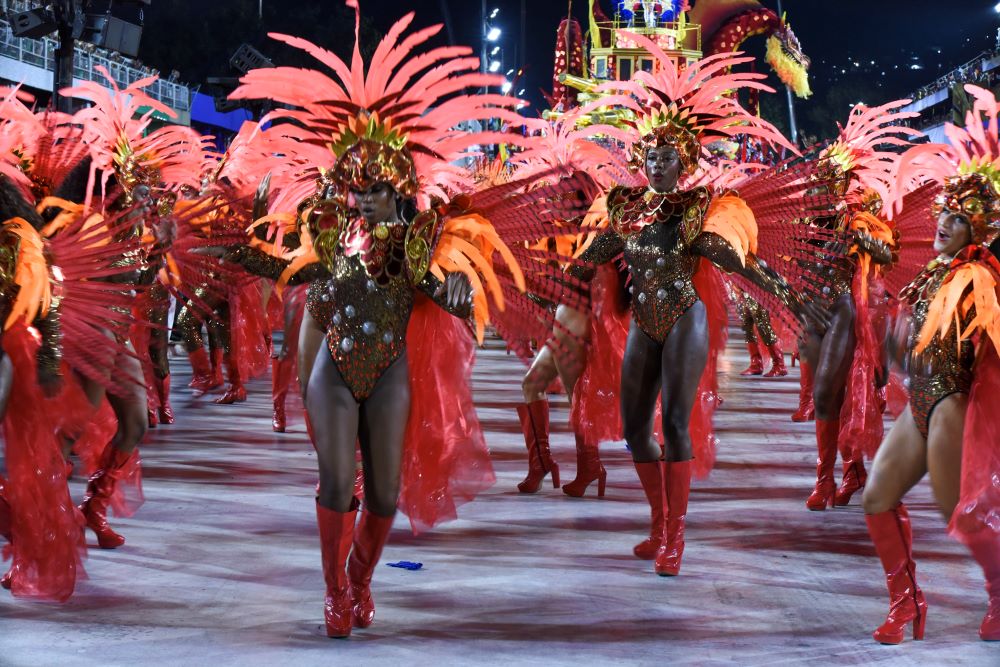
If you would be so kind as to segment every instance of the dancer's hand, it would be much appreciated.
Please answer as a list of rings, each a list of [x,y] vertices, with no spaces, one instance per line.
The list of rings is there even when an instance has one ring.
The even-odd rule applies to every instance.
[[[459,272],[447,274],[445,282],[440,285],[434,293],[436,298],[446,295],[446,305],[449,310],[455,310],[466,307],[471,304],[472,298],[472,288],[471,283],[466,275]]]
[[[177,227],[173,217],[160,217],[157,221],[151,224],[151,230],[153,234],[155,242],[158,247],[165,248],[171,247],[177,235]]]

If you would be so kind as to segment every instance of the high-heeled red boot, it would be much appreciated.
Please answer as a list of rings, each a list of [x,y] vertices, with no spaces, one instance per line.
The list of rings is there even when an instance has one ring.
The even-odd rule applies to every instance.
[[[193,377],[188,386],[196,392],[203,393],[218,386],[215,382],[211,365],[207,353],[202,347],[192,352],[189,352],[189,358],[193,373]]]
[[[109,445],[104,451],[100,468],[90,477],[83,501],[79,508],[85,518],[87,527],[95,533],[101,549],[113,549],[125,544],[125,538],[113,530],[108,523],[106,515],[107,508],[122,470],[133,455],[138,456],[137,450],[127,454]]]
[[[800,386],[799,407],[791,416],[792,422],[801,422],[812,421],[815,417],[815,411],[813,399],[814,377],[811,368],[804,359],[800,359]]]
[[[840,448],[841,456],[843,460],[843,474],[842,481],[835,494],[833,506],[844,506],[848,505],[853,495],[865,486],[867,479],[867,473],[863,461],[863,454],[855,451],[848,443],[841,443]]]
[[[272,363],[272,390],[273,408],[272,427],[274,432],[285,432],[287,424],[285,404],[290,384],[292,371],[294,370],[294,364],[292,358],[273,358]]]
[[[225,364],[229,382],[229,386],[223,395],[214,401],[218,404],[229,404],[246,401],[247,397],[246,390],[242,383],[237,361],[234,354],[231,352],[225,355]]]
[[[175,420],[173,412],[169,402],[170,388],[170,374],[162,378],[154,377],[154,387],[159,403],[157,411],[157,415],[160,423],[165,424],[173,424]]]
[[[979,637],[985,641],[1000,641],[1000,537],[991,529],[985,528],[977,535],[969,539],[968,544],[974,558],[983,570],[985,581],[985,587],[989,597],[989,605],[979,630]]]
[[[322,506],[317,502],[316,507],[321,547],[323,571],[326,588],[324,611],[327,636],[334,638],[345,638],[350,635],[352,627],[352,607],[350,587],[346,567],[353,539],[356,515],[356,509],[342,514]]]
[[[573,497],[582,497],[591,483],[596,480],[598,484],[598,497],[605,496],[607,473],[601,462],[598,445],[587,443],[581,435],[576,434],[576,447],[577,469],[575,479],[562,486],[563,493]]]
[[[517,405],[517,410],[529,457],[529,468],[526,478],[516,486],[521,493],[534,493],[538,491],[545,476],[551,472],[553,487],[559,489],[559,467],[552,459],[549,444],[549,403],[545,398],[526,404]]]
[[[375,608],[370,589],[372,576],[390,532],[394,517],[381,517],[364,509],[355,533],[353,547],[347,569],[351,590],[353,622],[356,627],[365,628],[371,625],[374,618]]]
[[[635,462],[635,467],[650,508],[651,518],[650,536],[645,540],[634,547],[633,552],[636,557],[646,560],[654,559],[663,541],[665,526],[665,500],[663,480],[663,461],[654,461],[652,462]]]
[[[763,374],[763,377],[782,377],[787,376],[788,372],[785,366],[783,358],[783,353],[777,341],[767,347],[772,363],[770,370]]]
[[[747,347],[750,358],[750,363],[749,367],[740,373],[743,376],[752,376],[761,375],[763,372],[763,363],[761,354],[757,344],[748,342]]]
[[[927,605],[922,592],[916,583],[915,574],[916,565],[912,557],[912,534],[909,517],[904,505],[900,503],[895,509],[875,514],[865,514],[868,530],[885,572],[890,598],[890,608],[885,622],[874,631],[873,636],[876,641],[885,644],[898,644],[902,642],[905,626],[912,622],[914,640],[923,640],[926,619]]]
[[[690,491],[691,473],[691,460],[680,462],[665,462],[663,466],[664,476],[664,489],[667,509],[663,542],[657,553],[654,568],[657,574],[664,576],[675,576],[679,574],[685,544],[684,539],[686,513]]]
[[[222,348],[212,348],[210,356],[211,358],[211,370],[212,386],[209,388],[217,388],[224,384],[223,370],[224,360],[226,354]]]
[[[813,491],[806,501],[807,508],[812,511],[824,511],[828,505],[833,506],[837,487],[834,477],[834,469],[836,464],[838,449],[839,420],[816,420],[816,431],[818,455],[817,468],[817,480]]]

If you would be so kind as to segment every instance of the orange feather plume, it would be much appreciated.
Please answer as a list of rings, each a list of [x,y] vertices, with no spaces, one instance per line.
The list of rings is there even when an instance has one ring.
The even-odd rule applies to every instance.
[[[51,286],[47,262],[44,253],[44,244],[41,236],[28,222],[21,218],[13,218],[4,222],[2,231],[15,235],[18,239],[18,251],[14,279],[14,283],[18,286],[19,290],[4,326],[8,328],[20,318],[29,326],[38,316],[47,314],[51,303]]]

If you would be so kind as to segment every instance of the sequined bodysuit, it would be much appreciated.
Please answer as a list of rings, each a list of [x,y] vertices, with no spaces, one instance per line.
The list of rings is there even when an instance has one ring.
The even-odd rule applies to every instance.
[[[687,191],[664,194],[655,193],[645,188],[616,187],[607,196],[610,230],[598,236],[580,256],[581,260],[597,265],[612,261],[621,253],[629,270],[632,314],[637,325],[650,339],[662,344],[679,318],[700,299],[692,281],[701,256],[729,272],[742,268],[736,252],[723,238],[701,229],[711,198],[708,188],[700,187]],[[775,275],[764,272],[755,261],[747,261],[747,267],[765,283],[772,284],[776,290],[788,288]],[[570,273],[585,281],[593,276],[593,268],[576,267]]]
[[[423,292],[441,306],[456,316],[465,317],[469,314],[467,305],[455,310],[446,308],[444,296],[434,296],[442,282],[405,251],[414,240],[411,228],[419,228],[426,251],[436,228],[437,213],[429,211],[419,214],[413,223],[380,223],[371,227],[360,217],[342,217],[333,225],[314,234],[315,244],[323,265],[309,265],[309,275],[296,275],[300,282],[311,282],[306,304],[311,314],[327,331],[327,346],[341,376],[359,403],[371,395],[380,377],[405,351],[407,328],[416,290]]]
[[[919,357],[911,358],[909,363],[910,395],[911,412],[918,429],[924,437],[928,436],[930,418],[934,408],[942,400],[953,393],[966,393],[970,392],[973,376],[972,369],[975,358],[974,346],[970,340],[964,340],[959,347],[956,343],[956,332],[954,326],[943,341],[940,336],[935,336]],[[900,292],[900,301],[912,310],[913,329],[907,342],[907,350],[914,350],[935,295],[954,266],[950,261],[939,257],[931,261],[925,269],[908,285]],[[962,323],[963,329],[974,317],[974,312],[969,312]]]

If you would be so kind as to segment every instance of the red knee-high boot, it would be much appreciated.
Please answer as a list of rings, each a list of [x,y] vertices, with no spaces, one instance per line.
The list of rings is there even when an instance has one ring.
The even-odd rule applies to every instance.
[[[289,389],[294,364],[292,358],[274,358],[272,362],[272,387],[273,409],[272,427],[274,432],[285,432],[287,423],[285,407],[285,403]]]
[[[549,403],[545,398],[526,404],[517,405],[517,410],[529,456],[529,468],[526,478],[516,486],[521,493],[534,493],[538,491],[545,476],[551,472],[553,487],[559,489],[559,466],[552,460],[549,443]]]
[[[885,622],[874,631],[873,636],[876,641],[885,644],[898,644],[902,642],[905,626],[913,622],[913,639],[919,640],[923,639],[927,608],[923,594],[916,583],[915,574],[916,565],[912,556],[912,534],[909,517],[904,505],[900,503],[895,509],[865,516],[868,530],[885,572],[890,598],[890,609]]]
[[[582,497],[590,484],[594,481],[598,481],[598,498],[605,495],[607,472],[601,462],[598,445],[588,443],[583,436],[576,434],[577,471],[575,479],[561,487],[566,495],[574,497]]]
[[[350,588],[346,567],[353,539],[357,510],[341,513],[326,508],[317,503],[317,516],[321,546],[323,571],[326,588],[324,612],[327,636],[337,638],[344,638],[350,635],[352,627],[352,609]]]
[[[772,363],[771,369],[762,376],[767,377],[782,377],[787,376],[788,372],[785,366],[783,358],[783,354],[778,341],[767,347]]]
[[[375,607],[371,595],[370,585],[373,573],[389,534],[394,517],[382,517],[364,509],[355,534],[353,547],[347,569],[351,590],[353,622],[356,627],[365,628],[371,625],[374,619]]]
[[[225,353],[222,348],[211,348],[211,379],[212,383],[210,388],[215,388],[224,385],[223,368]]]
[[[834,470],[836,462],[838,449],[839,420],[816,420],[816,429],[818,456],[817,467],[817,480],[813,491],[806,502],[807,508],[812,511],[824,511],[828,505],[832,506],[834,501],[837,486],[834,477]]]
[[[163,424],[173,424],[175,420],[173,412],[169,402],[170,386],[170,374],[162,378],[154,377],[154,388],[159,401],[158,412],[159,422]]]
[[[216,404],[229,404],[246,401],[247,395],[241,380],[238,364],[234,354],[231,352],[225,355],[225,364],[230,385],[222,397],[215,400]]]
[[[848,505],[853,494],[865,486],[867,479],[867,475],[863,460],[863,454],[854,450],[848,443],[840,443],[839,447],[843,463],[843,474],[842,481],[836,492],[834,500],[834,506],[844,506]]]
[[[633,552],[636,557],[646,560],[654,559],[663,541],[665,526],[665,501],[663,478],[663,462],[659,461],[652,462],[635,462],[635,467],[650,508],[651,518],[650,537],[634,547]]]
[[[763,374],[763,363],[760,351],[756,342],[748,342],[747,347],[750,358],[750,366],[739,374],[744,376],[759,375]]]
[[[101,467],[89,478],[83,502],[79,508],[86,520],[86,524],[96,535],[100,549],[113,549],[125,544],[125,538],[115,532],[107,522],[106,513],[111,497],[114,493],[121,471],[132,457],[138,455],[137,450],[127,454],[109,445],[102,455]]]
[[[803,422],[815,419],[815,411],[813,399],[814,377],[811,368],[804,359],[800,359],[800,389],[799,406],[797,410],[791,417],[792,421],[797,422]]]
[[[992,528],[983,528],[979,534],[970,539],[968,544],[973,556],[984,572],[985,587],[989,597],[989,605],[978,634],[983,641],[1000,641],[1000,536]]]
[[[194,391],[203,393],[220,385],[221,381],[217,383],[214,377],[212,367],[207,354],[203,347],[189,353],[189,358],[193,373],[193,377],[189,385]]]
[[[663,466],[664,476],[664,487],[667,509],[663,542],[657,553],[654,567],[657,574],[664,576],[676,576],[679,572],[685,544],[684,539],[685,523],[691,480],[691,460],[680,462],[665,462]]]

